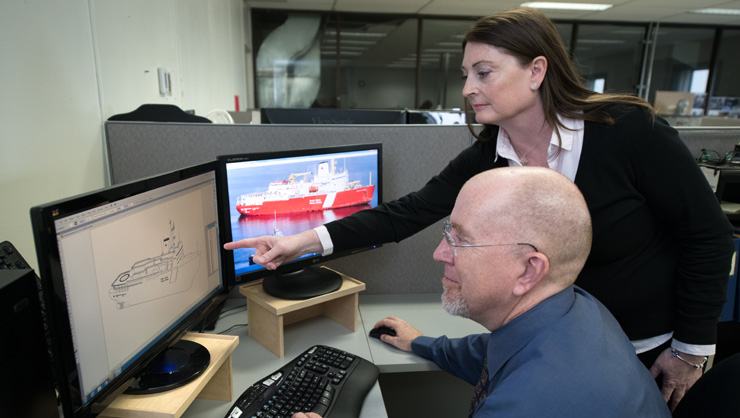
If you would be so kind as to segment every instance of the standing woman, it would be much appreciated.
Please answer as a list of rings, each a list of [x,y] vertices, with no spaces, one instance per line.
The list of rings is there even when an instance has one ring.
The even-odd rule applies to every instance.
[[[723,306],[733,245],[730,226],[700,169],[674,129],[657,116],[646,101],[629,95],[599,94],[585,88],[553,24],[539,10],[520,8],[480,18],[464,38],[462,71],[465,82],[463,93],[476,115],[476,121],[484,125],[475,142],[417,192],[310,231],[287,237],[264,237],[227,244],[225,248],[256,247],[255,261],[271,268],[306,253],[331,251],[401,240],[449,215],[461,186],[477,173],[498,167],[526,165],[548,167],[573,180],[586,198],[593,221],[593,247],[585,267],[575,284],[597,297],[613,313],[637,350],[639,358],[661,382],[661,389],[672,410],[702,372],[700,367],[715,350],[717,319]]]

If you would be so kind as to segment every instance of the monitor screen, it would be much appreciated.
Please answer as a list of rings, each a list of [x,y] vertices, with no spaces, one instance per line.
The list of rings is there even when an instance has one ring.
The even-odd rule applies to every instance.
[[[140,372],[150,360],[173,344],[226,293],[220,269],[219,229],[217,203],[217,164],[213,162],[31,208],[45,312],[63,410],[66,417],[88,416],[93,404]]]
[[[356,212],[377,206],[382,200],[382,144],[370,144],[223,156],[219,157],[224,181],[221,196],[226,200],[222,205],[223,233],[225,241],[235,241],[267,235],[293,235],[350,215]],[[224,252],[224,275],[235,284],[268,277],[274,274],[254,262],[253,257],[256,250],[251,248]],[[340,252],[327,258],[317,253],[305,255],[278,268],[277,274],[300,270],[306,266],[349,254]]]

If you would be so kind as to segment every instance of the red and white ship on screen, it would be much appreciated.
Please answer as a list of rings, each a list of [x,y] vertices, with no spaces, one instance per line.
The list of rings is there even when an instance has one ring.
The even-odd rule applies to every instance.
[[[349,181],[349,173],[345,168],[338,173],[334,159],[327,161],[319,162],[317,175],[309,172],[299,173],[291,173],[287,180],[270,182],[267,191],[242,195],[237,198],[236,208],[242,215],[251,216],[273,216],[277,214],[291,214],[326,210],[366,204],[370,202],[373,196],[375,187],[370,179],[368,186],[362,186],[359,181]]]

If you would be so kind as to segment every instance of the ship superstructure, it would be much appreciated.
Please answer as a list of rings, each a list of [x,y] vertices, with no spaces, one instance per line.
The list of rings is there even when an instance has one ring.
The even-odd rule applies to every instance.
[[[362,186],[360,181],[349,181],[349,172],[345,169],[337,171],[335,159],[329,161],[323,161],[319,163],[316,175],[310,172],[293,173],[285,180],[271,182],[266,191],[257,193],[243,194],[237,198],[236,208],[242,215],[251,216],[272,216],[276,214],[286,214],[319,211],[365,204],[369,203],[372,199],[375,187],[370,180],[367,186]]]
[[[192,285],[192,281],[199,267],[199,251],[185,253],[183,244],[175,232],[175,224],[170,220],[170,235],[162,240],[162,251],[160,255],[135,262],[129,270],[119,274],[113,282],[109,291],[109,296],[116,302],[119,309],[188,290]]]

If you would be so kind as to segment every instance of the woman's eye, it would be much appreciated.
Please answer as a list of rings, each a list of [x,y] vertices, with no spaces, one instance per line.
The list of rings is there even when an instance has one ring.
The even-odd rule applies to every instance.
[[[482,71],[477,73],[478,78],[483,79],[487,77],[490,73],[490,71]]]

